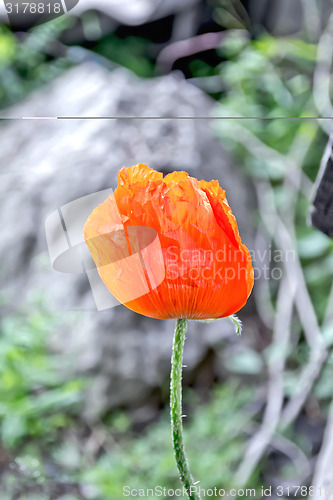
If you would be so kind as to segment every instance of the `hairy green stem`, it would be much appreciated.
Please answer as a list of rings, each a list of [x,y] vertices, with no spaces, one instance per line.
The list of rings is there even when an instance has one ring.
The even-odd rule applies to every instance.
[[[171,367],[170,404],[170,412],[173,444],[177,465],[181,480],[186,490],[190,500],[200,500],[200,496],[196,492],[197,488],[194,484],[193,478],[191,474],[186,456],[183,437],[182,412],[182,374],[183,354],[186,330],[187,330],[187,319],[177,319],[174,337],[172,354]]]

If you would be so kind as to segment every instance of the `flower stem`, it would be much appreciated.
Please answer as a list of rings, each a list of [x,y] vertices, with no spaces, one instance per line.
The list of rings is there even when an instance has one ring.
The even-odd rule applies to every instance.
[[[196,489],[189,467],[185,452],[183,436],[182,413],[182,374],[183,354],[186,330],[187,330],[187,319],[177,319],[174,337],[172,354],[171,367],[170,404],[170,413],[173,443],[176,461],[181,480],[186,490],[190,500],[200,500],[200,496],[196,493]]]

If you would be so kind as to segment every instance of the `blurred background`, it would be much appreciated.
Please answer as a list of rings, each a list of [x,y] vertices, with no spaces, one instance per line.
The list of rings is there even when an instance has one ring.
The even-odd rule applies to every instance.
[[[97,313],[86,275],[53,271],[47,249],[44,226],[47,215],[79,197],[116,186],[118,168],[141,162],[161,171],[185,170],[197,178],[219,179],[237,218],[242,238],[252,252],[256,280],[252,296],[239,315],[245,327],[240,339],[227,319],[208,324],[190,321],[185,350],[184,390],[185,438],[193,474],[203,488],[256,488],[256,498],[261,498],[261,487],[272,488],[271,497],[320,496],[319,487],[331,486],[324,498],[333,498],[332,472],[333,454],[333,240],[309,224],[319,168],[331,130],[332,100],[333,4],[331,0],[140,0],[82,0],[67,14],[35,27],[23,22],[10,26],[3,12],[0,29],[0,223],[1,227],[0,428],[0,500],[121,500],[123,488],[180,487],[172,450],[168,414],[170,360],[174,322],[143,318],[120,306]],[[122,119],[90,120],[20,120],[36,116],[116,116]],[[296,485],[314,489],[292,489]]]

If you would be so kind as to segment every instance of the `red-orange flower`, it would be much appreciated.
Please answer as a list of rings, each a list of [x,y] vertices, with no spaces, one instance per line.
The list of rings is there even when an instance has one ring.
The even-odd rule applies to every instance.
[[[191,177],[185,172],[174,172],[166,176],[142,164],[122,169],[118,175],[118,186],[113,194],[93,211],[84,226],[84,237],[102,280],[113,295],[133,311],[156,319],[182,318],[197,319],[220,318],[232,315],[244,306],[253,286],[253,269],[250,255],[246,246],[242,244],[235,218],[227,201],[224,191],[215,180],[208,182]]]

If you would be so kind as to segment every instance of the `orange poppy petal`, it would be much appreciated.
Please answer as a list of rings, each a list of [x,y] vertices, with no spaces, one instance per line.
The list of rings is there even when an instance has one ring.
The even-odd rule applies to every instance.
[[[253,285],[253,271],[249,251],[241,242],[236,221],[225,197],[225,193],[216,181],[206,182],[191,177],[185,172],[174,172],[165,176],[141,164],[119,171],[117,188],[112,196],[93,211],[85,226],[84,236],[102,279],[111,292],[129,308],[141,314],[158,319],[177,318],[205,319],[223,317],[235,313],[245,304]]]

